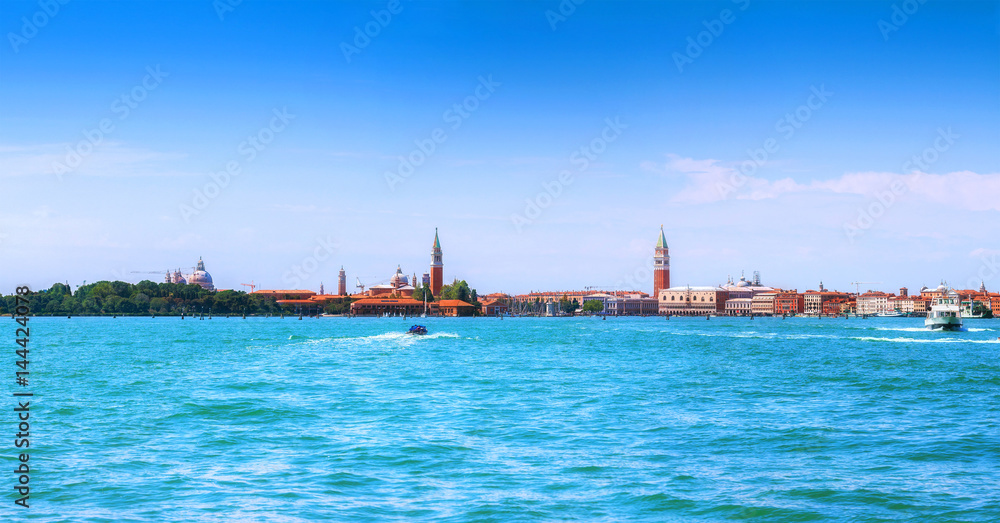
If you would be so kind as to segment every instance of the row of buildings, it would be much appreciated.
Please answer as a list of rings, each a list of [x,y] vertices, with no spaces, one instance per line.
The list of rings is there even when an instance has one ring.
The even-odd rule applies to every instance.
[[[821,281],[818,290],[781,289],[763,285],[757,271],[749,281],[743,275],[738,282],[730,278],[724,286],[670,286],[670,261],[668,245],[662,225],[653,253],[653,295],[635,291],[575,291],[535,292],[514,296],[501,296],[497,298],[517,311],[550,315],[559,314],[556,303],[574,299],[582,308],[588,301],[599,301],[602,306],[598,314],[612,315],[731,316],[770,316],[793,315],[832,316],[849,314],[862,315],[925,315],[933,299],[941,296],[950,289],[944,285],[934,288],[922,288],[919,295],[910,295],[907,288],[901,288],[898,295],[872,290],[861,294],[827,290]],[[975,316],[988,309],[995,316],[1000,316],[1000,293],[989,293],[984,284],[977,290],[954,289],[961,299],[963,316]]]
[[[346,272],[343,265],[338,274],[338,289],[336,294],[327,294],[321,282],[319,293],[308,290],[254,290],[252,294],[275,300],[277,304],[289,307],[305,313],[320,313],[332,303],[349,305],[349,314],[367,316],[418,316],[424,314],[446,316],[470,316],[478,313],[476,305],[462,300],[446,299],[418,300],[414,298],[418,282],[416,274],[409,278],[399,265],[391,277],[382,283],[366,287],[358,280],[356,293],[348,293]],[[433,297],[439,297],[443,287],[443,253],[436,228],[429,271],[423,274],[421,286],[430,291]],[[493,303],[482,303],[480,307],[497,306]]]
[[[724,286],[671,286],[669,248],[662,224],[653,252],[653,295],[638,291],[606,290],[535,292],[518,295],[496,293],[485,296],[475,304],[460,300],[414,300],[418,282],[416,273],[409,278],[399,266],[388,280],[367,288],[358,281],[356,293],[348,293],[346,272],[342,266],[338,275],[337,294],[326,294],[321,283],[319,293],[307,290],[254,290],[252,294],[272,298],[278,303],[306,312],[321,312],[331,303],[349,304],[349,313],[357,315],[433,315],[454,316],[518,314],[537,315],[559,315],[590,310],[602,315],[625,316],[701,316],[712,315],[745,316],[806,315],[816,316],[857,315],[925,315],[933,299],[950,290],[944,285],[934,288],[923,287],[918,295],[910,295],[905,286],[896,294],[870,290],[862,294],[827,290],[820,281],[819,290],[801,291],[764,286],[757,271],[749,281],[744,275],[736,282],[730,277]],[[972,316],[987,310],[1000,317],[1000,293],[989,293],[984,284],[977,290],[955,290],[961,299],[963,316]],[[443,285],[443,254],[436,228],[429,269],[418,283],[439,298]],[[174,283],[194,283],[213,290],[212,280],[200,258],[195,271],[187,276],[178,271],[167,275],[167,281]],[[600,307],[588,306],[588,302],[599,302]]]

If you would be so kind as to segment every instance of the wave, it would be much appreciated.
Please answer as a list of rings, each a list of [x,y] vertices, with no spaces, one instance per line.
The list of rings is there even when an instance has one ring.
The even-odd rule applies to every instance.
[[[902,337],[898,338],[870,337],[853,337],[844,339],[849,339],[863,341],[881,341],[907,343],[968,343],[991,344],[1000,344],[1000,340],[975,340],[955,338],[922,338],[924,339]]]

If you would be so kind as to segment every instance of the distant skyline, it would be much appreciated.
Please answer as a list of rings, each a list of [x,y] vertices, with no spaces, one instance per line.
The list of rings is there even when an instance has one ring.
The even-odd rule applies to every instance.
[[[47,3],[11,1],[0,3],[0,229],[0,293],[25,283],[44,289],[56,282],[163,279],[130,271],[190,270],[201,255],[218,288],[288,288],[293,267],[318,260],[299,287],[335,289],[339,269],[369,285],[389,278],[398,264],[407,275],[428,272],[435,227],[441,232],[445,281],[464,279],[481,293],[616,287],[652,291],[652,254],[662,223],[670,246],[672,285],[716,285],[759,269],[764,284],[783,288],[855,290],[852,281],[883,282],[869,287],[889,291],[939,283],[1000,289],[1000,8],[997,2],[584,2],[285,2],[208,0],[154,3],[90,2]]]

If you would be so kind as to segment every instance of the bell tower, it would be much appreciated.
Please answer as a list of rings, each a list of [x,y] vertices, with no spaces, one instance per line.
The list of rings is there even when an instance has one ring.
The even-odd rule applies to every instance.
[[[439,241],[437,227],[435,230],[435,237],[432,250],[432,261],[430,267],[430,290],[435,298],[439,297],[443,282],[443,273],[442,250]]]
[[[670,288],[670,278],[669,251],[662,224],[660,234],[654,252],[654,290],[653,297],[659,299],[659,291]]]

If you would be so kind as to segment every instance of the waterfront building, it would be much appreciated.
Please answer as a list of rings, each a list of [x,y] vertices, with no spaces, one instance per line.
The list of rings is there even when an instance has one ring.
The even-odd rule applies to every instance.
[[[612,291],[586,290],[584,291],[533,291],[526,294],[516,295],[510,298],[513,303],[519,305],[537,303],[543,303],[547,301],[553,301],[558,302],[564,297],[570,301],[576,300],[582,305],[584,298],[591,295],[606,294],[622,299],[632,297],[649,298],[648,294],[638,291]]]
[[[500,300],[496,299],[487,299],[481,303],[482,310],[482,314],[486,316],[494,316],[506,314],[508,313],[508,306]]]
[[[769,316],[774,314],[775,306],[775,302],[778,292],[765,292],[755,295],[751,300],[751,314],[758,316]]]
[[[826,301],[822,302],[822,315],[836,316],[844,313],[844,308],[848,302],[848,299],[845,294],[845,298],[833,298]]]
[[[902,295],[898,296],[890,296],[888,299],[888,310],[901,312],[907,314],[912,314],[916,312],[916,303],[924,300],[915,296]]]
[[[746,297],[748,298],[731,298],[725,301],[725,311],[728,316],[749,316],[752,312],[751,306],[752,302],[752,298]]]
[[[472,316],[476,308],[472,304],[459,300],[439,300],[436,304],[441,315],[444,316],[456,317],[463,316]]]
[[[443,285],[443,270],[442,251],[439,240],[437,227],[431,254],[432,258],[430,268],[430,288],[432,295],[436,298],[440,297],[441,289]]]
[[[775,292],[774,288],[767,286],[761,284],[759,272],[755,271],[753,281],[748,281],[742,273],[739,281],[735,282],[729,277],[726,284],[720,287],[728,292],[729,297],[724,308],[727,315],[740,316],[753,314],[752,306],[752,298],[757,295],[764,293]],[[734,303],[727,303],[732,300]]]
[[[809,290],[803,293],[803,312],[808,315],[815,315],[826,314],[824,305],[827,301],[834,300],[846,300],[849,294],[832,291],[828,291],[824,289],[821,282],[819,291]]]
[[[491,301],[495,301],[508,302],[512,297],[502,292],[495,292],[483,296],[479,296],[478,298],[480,302]]]
[[[694,316],[716,314],[721,314],[725,312],[725,303],[729,296],[729,292],[720,287],[703,286],[699,287],[684,286],[686,287],[673,287],[659,290],[658,310],[660,314],[688,316]]]
[[[870,315],[889,312],[889,294],[879,291],[873,291],[869,291],[857,297],[857,314],[862,315]]]
[[[946,282],[942,281],[938,287],[934,288],[929,288],[925,286],[921,288],[921,292],[920,296],[928,299],[933,301],[934,299],[943,297],[947,294],[948,290],[948,286]]]
[[[597,301],[601,303],[602,309],[597,314],[602,314],[617,315],[617,297],[611,294],[603,293],[595,293],[593,294],[585,295],[579,301],[581,308],[587,303],[591,301]],[[609,305],[613,305],[614,312],[611,311]]]
[[[351,315],[368,316],[372,315],[377,316],[387,315],[394,316],[417,316],[423,313],[424,309],[424,303],[410,298],[381,298],[365,297],[351,303]],[[430,304],[428,304],[428,309],[431,309]]]
[[[313,291],[305,290],[257,290],[252,293],[252,295],[279,300],[307,300],[317,294]]]
[[[804,295],[793,291],[791,292],[780,292],[775,295],[774,306],[774,315],[788,315],[801,314],[804,310]]]
[[[660,234],[654,252],[654,267],[653,274],[654,280],[653,297],[658,299],[661,290],[670,288],[670,276],[669,251],[662,224]]]

